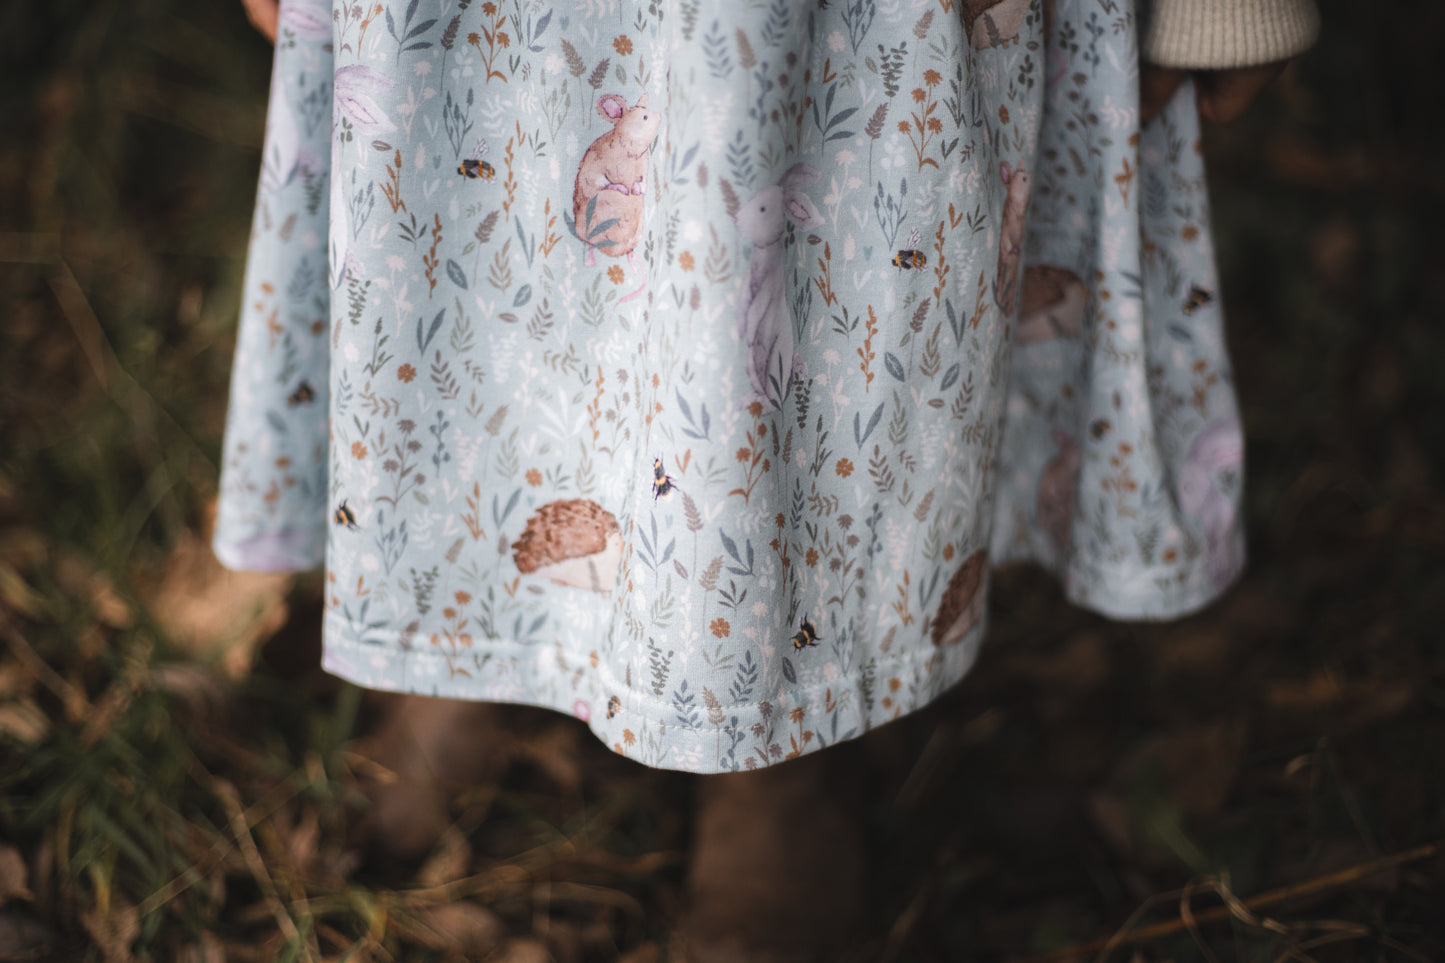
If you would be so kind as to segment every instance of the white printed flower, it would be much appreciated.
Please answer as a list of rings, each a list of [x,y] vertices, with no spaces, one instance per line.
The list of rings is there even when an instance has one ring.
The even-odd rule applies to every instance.
[[[827,39],[828,45],[830,50],[835,53],[842,51],[846,42],[845,39],[840,31],[834,30],[829,35]]]

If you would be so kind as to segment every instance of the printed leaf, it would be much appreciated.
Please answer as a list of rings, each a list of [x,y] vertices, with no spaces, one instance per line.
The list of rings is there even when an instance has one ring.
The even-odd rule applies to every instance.
[[[797,678],[795,670],[790,659],[785,656],[782,660],[782,670],[785,677],[790,684],[797,684]]]
[[[451,281],[465,291],[468,287],[466,277],[464,272],[454,259],[448,259],[445,266],[447,274]],[[469,243],[468,247],[474,246]]]
[[[901,382],[905,380],[904,371],[900,361],[890,352],[885,352],[885,366],[889,373],[897,380]]]

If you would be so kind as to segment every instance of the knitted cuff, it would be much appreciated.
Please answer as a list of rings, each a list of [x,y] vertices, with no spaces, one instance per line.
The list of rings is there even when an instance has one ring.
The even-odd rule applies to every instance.
[[[1163,66],[1193,69],[1223,69],[1268,63],[1289,58],[1311,47],[1318,35],[1321,21],[1314,0],[1154,0],[1142,44],[1143,60]]]

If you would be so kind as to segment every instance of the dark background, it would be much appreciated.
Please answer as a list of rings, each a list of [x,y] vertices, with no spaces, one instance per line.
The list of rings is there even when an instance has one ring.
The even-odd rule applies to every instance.
[[[0,8],[0,654],[0,959],[460,959],[611,960],[665,938],[680,909],[694,780],[612,760],[570,719],[518,713],[514,761],[501,783],[458,793],[458,829],[424,865],[357,864],[354,735],[368,724],[368,704],[314,669],[319,588],[314,579],[232,578],[218,572],[205,549],[269,71],[269,48],[229,0],[52,0]],[[924,752],[869,803],[871,960],[1017,960],[1116,934],[1138,908],[1162,933],[1110,951],[1108,960],[1436,960],[1445,958],[1445,853],[1445,748],[1445,377],[1445,260],[1441,56],[1445,4],[1324,0],[1325,35],[1238,124],[1205,131],[1222,283],[1247,440],[1249,574],[1224,600],[1193,618],[1158,626],[1111,623],[1068,606],[1047,577],[1027,570],[1000,577],[981,663],[939,708],[901,724]],[[1284,886],[1288,897],[1253,910],[1239,903]],[[1055,958],[1098,959],[1099,947]]]

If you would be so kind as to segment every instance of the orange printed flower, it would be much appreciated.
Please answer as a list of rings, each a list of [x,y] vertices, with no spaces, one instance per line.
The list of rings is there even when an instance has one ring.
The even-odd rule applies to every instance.
[[[805,711],[803,707],[799,706],[790,710],[789,717],[792,722],[796,723],[801,722],[805,715]]]
[[[459,605],[465,605],[469,603],[472,597],[466,592],[460,590],[454,593],[454,598]]]
[[[889,679],[888,684],[889,690],[894,692],[898,691],[901,686],[901,680],[895,676]]]
[[[609,267],[607,273],[608,278],[615,284],[621,284],[625,278],[624,270],[618,265],[614,264]]]
[[[843,478],[849,477],[853,471],[854,466],[850,460],[846,458],[839,458],[835,464],[835,471],[837,475]]]
[[[936,117],[931,117],[927,122],[927,126],[930,131],[934,133],[940,133],[942,130],[941,120]]]
[[[397,378],[404,383],[409,383],[413,381],[416,376],[416,371],[414,367],[408,363],[404,363],[397,369]]]
[[[679,265],[685,271],[693,271],[695,264],[694,256],[688,251],[684,251],[679,256]]]
[[[751,453],[749,449],[745,447],[740,447],[736,454],[736,460],[739,462],[746,462],[751,458]]]
[[[775,522],[776,526],[781,528],[785,525],[786,521],[784,514],[780,512],[775,515]]]
[[[356,459],[361,460],[365,458],[368,452],[366,446],[359,441],[355,441],[351,447],[351,452]]]
[[[540,486],[543,480],[541,472],[537,468],[533,467],[528,469],[525,476],[528,484],[534,487]]]
[[[1193,241],[1198,237],[1199,231],[1197,227],[1193,225],[1186,225],[1181,231],[1181,236],[1184,241]]]
[[[629,729],[624,729],[623,738],[624,743],[629,746],[634,744],[636,740],[635,734]]]
[[[912,129],[909,123],[905,121],[900,121],[897,126],[900,133],[907,135],[911,133]]]
[[[938,85],[941,81],[941,76],[937,70],[929,69],[924,71],[924,81],[926,86],[931,88]]]
[[[613,46],[617,53],[624,56],[630,54],[633,49],[633,44],[629,37],[623,35],[614,39]]]
[[[715,637],[721,638],[729,636],[730,632],[730,624],[726,619],[719,617],[713,620],[710,624],[710,629]]]
[[[1161,557],[1164,562],[1169,563],[1174,562],[1177,557],[1177,552],[1175,548],[1171,547],[1164,550]]]
[[[819,554],[816,549],[817,548],[810,547],[805,554],[805,561],[808,567],[815,567],[819,559]]]
[[[943,551],[943,556],[946,561],[951,561],[955,554],[954,544],[950,543],[945,545]]]
[[[502,48],[506,48],[510,46],[510,39],[507,33],[499,31],[496,36],[497,45]]]
[[[922,88],[915,88],[912,92],[912,98],[917,103],[921,103],[925,101],[927,96],[925,90]]]
[[[488,16],[494,16],[496,12],[496,7],[494,3],[490,2],[485,2],[482,6],[482,12]]]
[[[467,36],[468,43],[480,49],[480,34],[476,32],[470,32]]]
[[[450,606],[444,607],[442,614],[447,620],[456,619],[457,614],[456,610]]]

